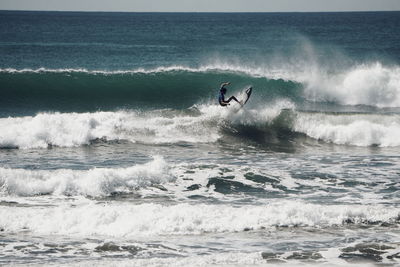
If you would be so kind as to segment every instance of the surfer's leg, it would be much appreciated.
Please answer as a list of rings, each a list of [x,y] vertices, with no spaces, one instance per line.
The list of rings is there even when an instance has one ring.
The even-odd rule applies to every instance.
[[[234,97],[236,96],[232,96],[225,102],[231,102],[229,101],[234,100],[239,103],[239,101]]]

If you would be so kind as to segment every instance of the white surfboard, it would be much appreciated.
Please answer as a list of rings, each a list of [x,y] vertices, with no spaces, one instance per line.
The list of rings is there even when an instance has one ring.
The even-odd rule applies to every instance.
[[[242,109],[244,106],[248,101],[251,95],[252,91],[252,87],[250,87],[246,89],[236,96],[238,100],[240,102],[236,104],[235,102],[233,106],[232,105],[232,109],[234,112],[235,113]]]
[[[250,87],[246,89],[242,95],[244,96],[240,97],[243,99],[239,100],[242,107],[246,104],[250,97],[252,92],[252,87]]]

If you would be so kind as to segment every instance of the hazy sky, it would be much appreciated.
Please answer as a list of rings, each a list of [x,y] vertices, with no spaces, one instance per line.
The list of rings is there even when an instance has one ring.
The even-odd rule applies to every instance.
[[[154,11],[177,12],[267,12],[304,11],[367,11],[400,10],[400,0],[0,0],[0,10],[62,10],[85,11],[135,11],[139,12]]]

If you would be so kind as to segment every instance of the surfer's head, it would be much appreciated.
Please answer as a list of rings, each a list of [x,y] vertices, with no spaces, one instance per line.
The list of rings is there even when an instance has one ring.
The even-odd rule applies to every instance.
[[[220,92],[221,90],[221,93],[224,93],[224,95],[227,91],[227,89],[225,88],[221,88]]]

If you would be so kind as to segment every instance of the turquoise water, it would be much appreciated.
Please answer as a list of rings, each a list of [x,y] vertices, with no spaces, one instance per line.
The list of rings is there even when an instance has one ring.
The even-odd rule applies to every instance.
[[[400,144],[400,12],[338,13],[90,13],[68,12],[22,12],[0,11],[0,264],[115,265],[139,266],[260,265],[279,263],[345,266],[349,263],[399,265],[400,169],[398,151]],[[252,85],[253,93],[245,108],[217,106],[219,84],[230,80],[227,95],[241,96],[242,90]]]

